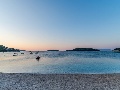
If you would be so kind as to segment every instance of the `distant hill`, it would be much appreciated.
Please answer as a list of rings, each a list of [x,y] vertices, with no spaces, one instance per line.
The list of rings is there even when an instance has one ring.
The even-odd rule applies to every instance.
[[[46,50],[49,51],[60,51],[58,50]]]
[[[0,45],[0,52],[20,52],[20,50],[19,49],[9,48],[2,45]]]
[[[72,50],[65,50],[68,51],[99,51],[101,50],[90,48],[76,48]]]

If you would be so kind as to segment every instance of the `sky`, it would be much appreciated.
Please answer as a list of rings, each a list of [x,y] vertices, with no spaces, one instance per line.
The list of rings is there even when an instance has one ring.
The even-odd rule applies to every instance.
[[[120,0],[0,0],[0,44],[12,48],[10,47],[26,50],[41,50],[56,49],[63,50],[77,48],[84,48],[82,47],[89,48],[96,48],[100,49],[107,48],[113,49],[119,47],[120,47]]]

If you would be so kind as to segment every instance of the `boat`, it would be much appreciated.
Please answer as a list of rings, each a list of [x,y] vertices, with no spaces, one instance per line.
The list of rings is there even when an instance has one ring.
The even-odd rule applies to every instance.
[[[14,56],[18,56],[18,53],[14,53],[13,57]]]
[[[38,56],[35,58],[39,60],[41,58]]]
[[[31,55],[32,53],[33,55],[32,51],[29,51]]]

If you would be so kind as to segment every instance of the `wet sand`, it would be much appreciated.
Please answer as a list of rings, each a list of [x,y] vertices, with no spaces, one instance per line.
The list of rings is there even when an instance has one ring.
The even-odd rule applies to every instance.
[[[38,74],[20,73],[0,73],[0,90],[120,90],[120,74]]]

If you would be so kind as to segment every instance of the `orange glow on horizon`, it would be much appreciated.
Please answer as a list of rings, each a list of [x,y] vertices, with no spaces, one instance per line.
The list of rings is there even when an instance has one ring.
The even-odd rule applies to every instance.
[[[107,46],[104,48],[101,46],[84,46],[86,45],[82,46],[77,46],[73,47],[75,46],[69,47],[71,46],[68,47],[64,46],[66,47],[60,46],[62,47],[56,46],[51,46],[53,47],[49,46],[49,47],[46,45],[31,45],[23,44],[25,45],[21,44],[17,45],[18,44],[1,44],[9,48],[13,48],[22,50],[31,51],[41,51],[54,50],[61,50],[59,51],[71,50],[75,48],[88,48],[101,49],[105,49],[106,48],[107,49],[111,49],[112,47],[111,45],[111,48],[107,47]]]

